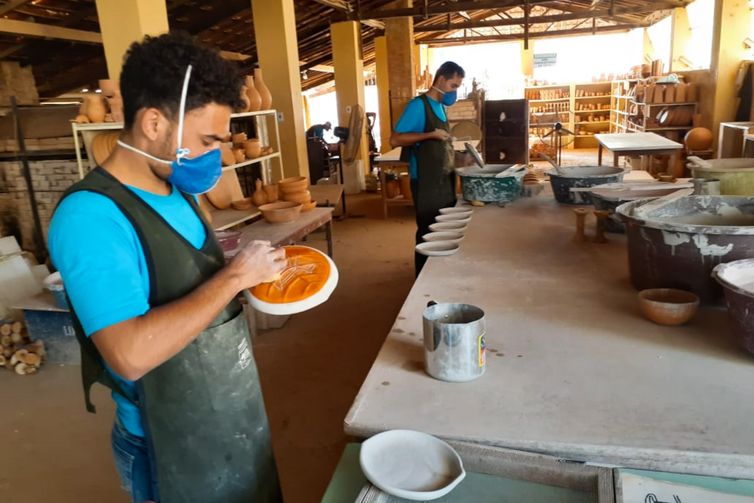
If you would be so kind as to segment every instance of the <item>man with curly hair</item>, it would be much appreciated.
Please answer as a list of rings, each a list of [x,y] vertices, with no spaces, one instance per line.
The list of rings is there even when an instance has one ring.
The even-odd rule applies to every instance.
[[[120,79],[124,105],[124,129],[111,156],[67,192],[54,213],[48,241],[54,266],[61,272],[72,309],[77,336],[82,348],[82,374],[87,408],[94,413],[88,388],[97,381],[111,388],[117,411],[111,439],[116,466],[123,484],[135,502],[268,502],[281,500],[269,435],[269,430],[246,323],[236,296],[242,291],[274,277],[284,266],[284,253],[265,242],[253,242],[227,263],[213,232],[197,207],[196,195],[209,191],[221,176],[219,144],[229,133],[230,111],[240,106],[240,78],[235,67],[212,50],[196,45],[188,35],[168,34],[134,43],[126,55]]]

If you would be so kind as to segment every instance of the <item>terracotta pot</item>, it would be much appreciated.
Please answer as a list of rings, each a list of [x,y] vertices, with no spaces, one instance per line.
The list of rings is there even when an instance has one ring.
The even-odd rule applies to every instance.
[[[224,166],[229,166],[235,164],[235,156],[230,145],[231,144],[223,143],[220,148],[221,148],[221,161]]]
[[[237,163],[241,163],[245,161],[246,159],[243,148],[233,148],[232,151],[234,155],[235,161]]]
[[[303,204],[302,209],[301,211],[304,212],[310,211],[315,208],[317,204],[316,201],[310,201],[310,202]]]
[[[113,97],[116,93],[120,95],[119,84],[116,80],[108,79],[102,79],[98,81],[99,87],[103,96],[107,98]]]
[[[234,201],[231,204],[231,208],[238,210],[246,210],[251,209],[254,205],[252,198],[245,198],[240,200]]]
[[[410,182],[410,178],[408,174],[401,174],[399,178],[400,191],[404,199],[409,200],[407,201],[412,201],[412,196]]]
[[[278,184],[273,184],[271,185],[264,185],[263,188],[267,196],[268,203],[272,203],[278,201],[279,196],[278,195]]]
[[[248,96],[248,88],[245,84],[241,88],[241,94],[240,98],[243,103],[242,107],[239,108],[238,112],[248,112],[251,106],[250,100]]]
[[[261,69],[258,68],[254,70],[254,80],[256,88],[259,93],[261,97],[261,110],[267,110],[271,109],[272,103],[272,97],[271,93],[269,89],[266,85],[264,81]]]
[[[110,115],[113,122],[124,122],[123,107],[123,101],[119,91],[117,91],[112,97],[106,98],[108,106],[110,111]]]
[[[282,198],[284,201],[295,202],[303,204],[311,202],[311,194],[309,190],[304,190],[304,191],[288,193],[283,193]]]
[[[309,180],[305,177],[290,177],[282,180],[278,183],[280,190],[283,194],[289,193],[300,192],[307,189],[309,185]]]
[[[259,207],[267,203],[268,201],[267,195],[263,188],[261,180],[257,179],[255,183],[256,188],[252,196],[252,200],[255,205]]]
[[[104,98],[98,94],[94,94],[92,95],[88,95],[84,98],[84,102],[83,106],[85,111],[82,113],[85,113],[93,123],[98,123],[103,122],[107,113],[107,107]]]
[[[247,96],[249,100],[249,112],[255,112],[261,110],[262,98],[260,94],[255,85],[254,78],[250,75],[245,78],[245,83],[247,90]]]
[[[274,203],[268,204],[259,207],[265,220],[271,223],[285,223],[295,220],[299,215],[302,208],[301,204],[289,202],[278,202]]]
[[[232,134],[231,139],[234,146],[240,147],[248,140],[247,136],[245,132],[241,132],[241,133]]]
[[[273,153],[274,151],[273,147],[269,146],[268,146],[262,149],[262,155],[269,155]]]
[[[252,159],[259,157],[262,151],[261,142],[257,139],[253,138],[248,140],[244,142],[244,147],[245,153],[247,158]]]

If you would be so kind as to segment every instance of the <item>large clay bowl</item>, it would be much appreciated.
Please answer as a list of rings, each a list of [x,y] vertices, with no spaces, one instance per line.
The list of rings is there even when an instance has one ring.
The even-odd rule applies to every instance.
[[[298,177],[294,177],[286,178],[282,180],[278,183],[280,190],[283,194],[290,193],[300,192],[305,190],[308,188],[309,184],[308,178],[300,176]]]
[[[304,190],[304,191],[288,193],[283,193],[282,198],[285,201],[294,202],[298,203],[303,204],[307,203],[311,201],[311,194],[309,190]]]
[[[639,291],[639,304],[642,314],[650,320],[658,324],[672,326],[677,325],[681,325],[689,321],[697,311],[699,304],[699,297],[691,292],[683,290],[664,288],[657,288]]]
[[[262,152],[261,142],[257,139],[250,139],[243,142],[246,158],[253,159],[259,157]]]
[[[303,204],[283,201],[268,204],[260,206],[259,209],[262,213],[264,219],[270,223],[285,223],[293,221],[299,216],[302,208]]]

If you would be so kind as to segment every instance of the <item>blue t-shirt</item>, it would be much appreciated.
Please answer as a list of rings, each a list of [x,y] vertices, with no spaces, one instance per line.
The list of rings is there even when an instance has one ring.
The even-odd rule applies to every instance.
[[[87,336],[114,324],[145,314],[149,309],[149,276],[144,251],[133,226],[112,200],[102,195],[91,192],[77,192],[65,198],[56,210],[51,222],[48,241],[52,262],[61,273],[67,293]],[[199,217],[177,189],[173,188],[170,195],[164,196],[128,187],[157,212],[196,249],[202,248],[206,239],[206,231]],[[133,435],[145,436],[138,408],[123,396],[113,392],[113,398],[117,405],[117,415],[122,425]],[[134,382],[123,379],[109,370],[126,393],[136,393]]]
[[[421,133],[425,132],[426,122],[425,107],[421,97],[416,97],[408,103],[395,128],[396,133]],[[440,120],[446,121],[446,117],[445,108],[442,104],[427,96],[431,109]],[[410,166],[409,172],[412,179],[417,179],[418,168],[416,158],[412,152],[410,159]]]

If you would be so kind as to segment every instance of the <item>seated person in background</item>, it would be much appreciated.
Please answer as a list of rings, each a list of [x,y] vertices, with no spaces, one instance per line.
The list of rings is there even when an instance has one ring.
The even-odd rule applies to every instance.
[[[328,121],[323,124],[316,124],[310,127],[306,132],[306,138],[318,138],[324,140],[324,131],[330,131],[332,127],[331,123]]]

